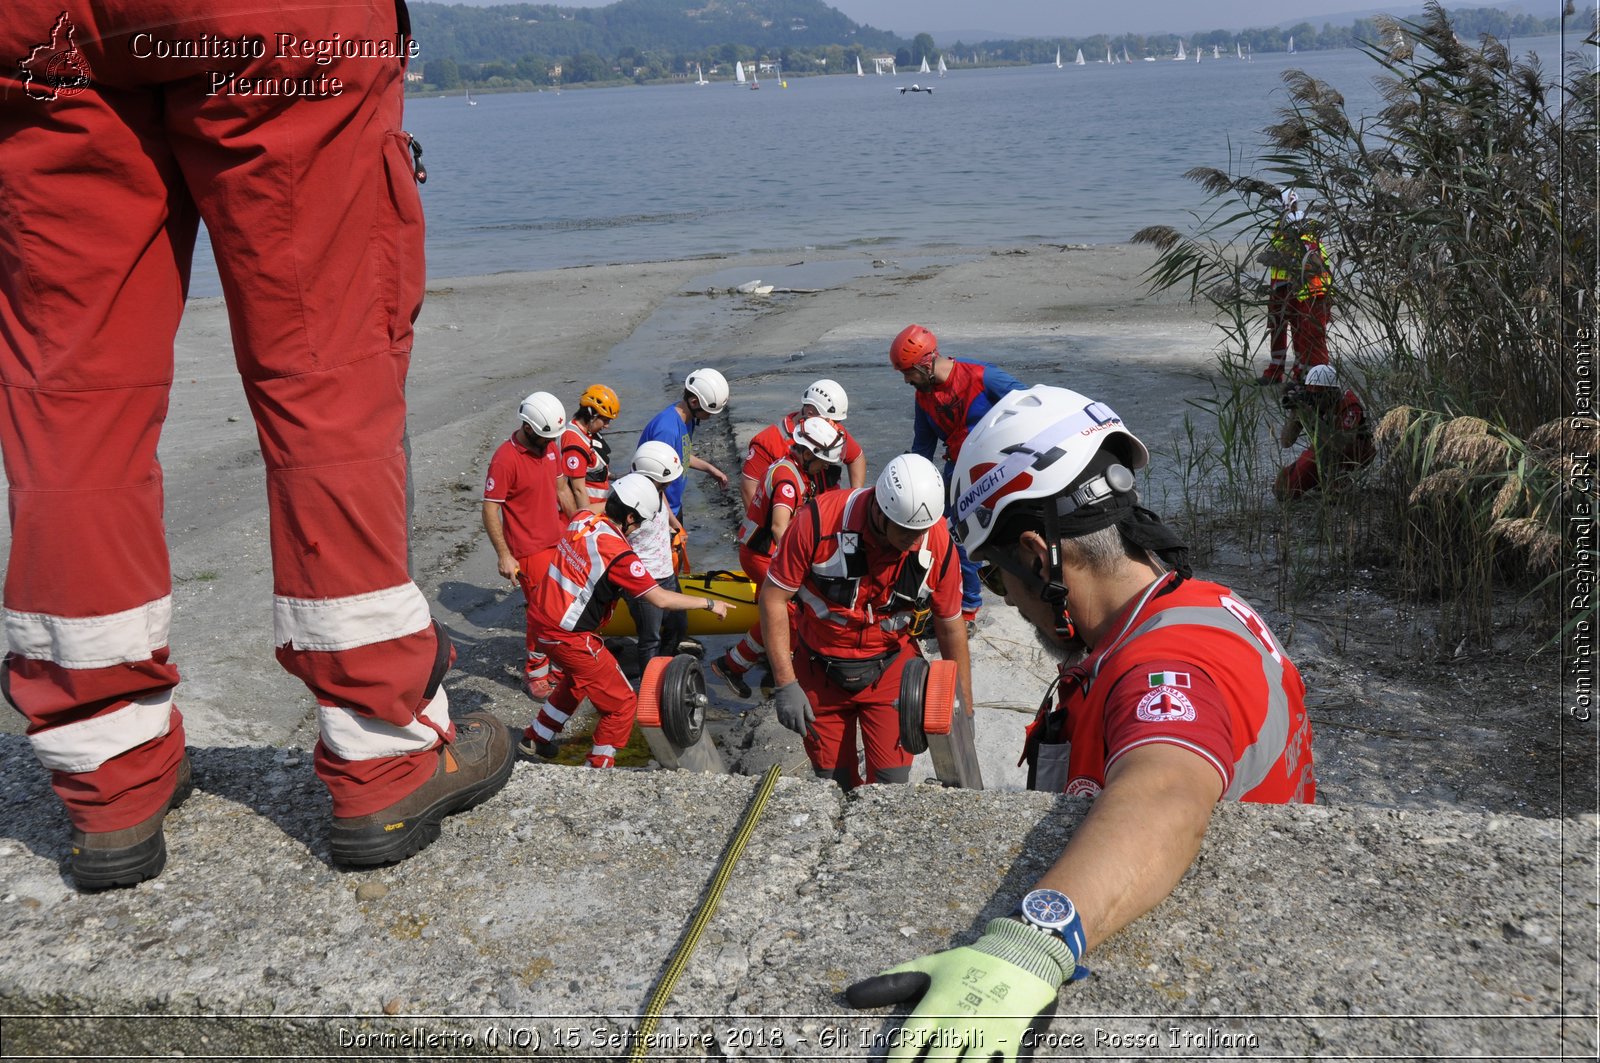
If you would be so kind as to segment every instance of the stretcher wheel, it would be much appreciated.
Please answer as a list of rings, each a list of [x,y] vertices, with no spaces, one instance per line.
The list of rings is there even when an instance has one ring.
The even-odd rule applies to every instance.
[[[680,654],[674,657],[657,657],[650,661],[641,680],[637,709],[637,720],[641,726],[658,727],[668,740],[682,749],[688,749],[699,743],[703,732],[705,708],[707,703],[703,673],[698,660],[690,654]]]
[[[929,672],[928,662],[919,655],[909,655],[903,667],[898,699],[900,744],[908,752],[914,755],[924,753],[928,747],[927,737],[924,727],[924,702]]]
[[[947,735],[951,733],[953,715],[957,692],[957,678],[958,670],[955,662],[941,659],[928,663],[929,672],[924,697],[923,729],[926,735]]]
[[[640,727],[661,728],[660,696],[662,689],[662,674],[673,659],[666,657],[654,657],[647,663],[640,679],[636,704],[636,721]]]

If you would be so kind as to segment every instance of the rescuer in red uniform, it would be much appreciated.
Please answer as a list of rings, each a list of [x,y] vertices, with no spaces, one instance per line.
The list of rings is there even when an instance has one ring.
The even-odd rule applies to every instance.
[[[810,417],[824,417],[842,433],[843,445],[840,461],[827,468],[825,480],[815,485],[819,492],[835,486],[842,468],[848,475],[850,488],[865,487],[867,478],[867,464],[863,449],[843,424],[848,415],[848,399],[843,387],[834,380],[823,378],[812,383],[804,392],[800,409],[758,432],[750,441],[742,468],[741,488],[744,505],[748,508],[770,464],[788,453],[795,427]]]
[[[617,750],[629,739],[636,712],[636,694],[597,632],[604,625],[621,594],[643,598],[658,608],[685,611],[702,608],[723,618],[730,607],[725,603],[661,588],[629,546],[626,537],[651,519],[664,503],[657,483],[641,473],[630,473],[611,484],[604,515],[583,511],[572,521],[561,541],[533,561],[537,574],[529,613],[540,645],[562,670],[557,686],[524,734],[521,751],[548,759],[560,752],[555,737],[586,697],[600,714],[586,763],[597,768],[613,767]]]
[[[855,734],[859,726],[866,754],[866,782],[907,782],[913,757],[899,743],[898,698],[903,664],[920,650],[916,637],[931,620],[941,656],[956,663],[961,706],[971,706],[971,681],[967,631],[960,609],[960,572],[944,513],[944,484],[938,470],[925,458],[908,453],[890,460],[872,488],[828,492],[802,507],[789,526],[758,595],[780,722],[802,736],[815,774],[850,789],[861,783]]]
[[[1191,578],[1182,542],[1138,502],[1134,476],[1149,454],[1109,407],[1066,389],[1040,386],[1006,396],[971,430],[950,491],[958,533],[984,568],[986,583],[1022,613],[1063,660],[1052,699],[1047,697],[1028,735],[1026,754],[1033,788],[1094,798],[1094,803],[1055,864],[1022,899],[1014,916],[994,919],[974,944],[914,960],[849,987],[846,998],[857,1008],[922,998],[903,1030],[908,1043],[951,1043],[1016,1044],[1037,1016],[1053,1013],[1061,985],[1088,972],[1081,965],[1085,952],[1165,899],[1193,861],[1217,801],[1311,802],[1316,794],[1302,678],[1258,614],[1227,587]]]
[[[356,868],[401,861],[437,837],[442,819],[495,793],[510,772],[510,736],[488,711],[452,720],[441,681],[453,652],[408,571],[404,386],[424,284],[421,147],[401,126],[404,67],[412,46],[402,4],[338,2],[277,6],[113,0],[89,4],[10,0],[0,24],[0,154],[5,220],[0,229],[0,441],[8,481],[12,539],[4,593],[8,640],[4,685],[72,823],[69,870],[81,889],[126,886],[157,875],[165,864],[164,819],[191,789],[169,632],[172,597],[158,447],[172,387],[174,338],[185,305],[198,222],[205,221],[228,306],[234,352],[264,463],[269,513],[276,657],[315,697],[320,731],[313,766],[332,796],[331,860]],[[366,54],[324,63],[270,46],[275,40],[360,42]]]
[[[843,434],[830,420],[814,416],[794,426],[789,452],[768,466],[741,525],[739,554],[742,571],[759,587],[765,579],[773,556],[796,511],[814,494],[816,484],[824,481],[827,470],[838,466],[843,445]],[[740,698],[748,698],[752,692],[743,675],[765,657],[765,644],[759,619],[733,649],[712,664],[712,669]]]

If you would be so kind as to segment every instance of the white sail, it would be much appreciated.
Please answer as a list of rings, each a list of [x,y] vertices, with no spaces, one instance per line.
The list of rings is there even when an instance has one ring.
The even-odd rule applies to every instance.
[[[859,56],[858,54],[855,59],[856,67],[856,77],[865,77]]]
[[[1055,67],[1059,69],[1063,68],[1063,65],[1060,48],[1058,47],[1055,59]]]
[[[947,73],[947,67],[944,59],[941,53],[938,60],[937,71],[939,76],[942,77]]]
[[[1241,60],[1244,58],[1242,47],[1242,43],[1236,41],[1236,57]]]
[[[1220,59],[1220,46],[1215,44],[1213,46],[1213,59]]]
[[[1122,50],[1122,62],[1126,64],[1131,62],[1126,46],[1124,43]]]
[[[742,61],[736,61],[735,74],[737,84],[746,84],[746,77]]]
[[[1084,57],[1081,48],[1076,51],[1076,56],[1073,64],[1077,66],[1086,66]]]
[[[1108,43],[1107,52],[1107,56],[1106,63],[1112,65],[1116,64],[1116,61],[1113,55],[1110,45]]]
[[[931,73],[931,70],[924,54],[921,61],[918,73]]]
[[[1295,54],[1294,39],[1290,34],[1287,44],[1287,50],[1289,54]]]
[[[1180,39],[1175,57],[1175,61],[1185,61],[1187,58],[1183,41]]]
[[[707,85],[709,83],[704,77],[701,66],[698,62],[696,65],[697,77],[695,84],[701,86]]]

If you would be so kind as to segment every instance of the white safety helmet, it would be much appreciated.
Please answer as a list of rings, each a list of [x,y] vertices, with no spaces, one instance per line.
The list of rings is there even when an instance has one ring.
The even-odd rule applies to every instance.
[[[1326,364],[1319,364],[1309,368],[1304,379],[1304,384],[1309,387],[1338,387],[1337,373],[1332,365]]]
[[[522,421],[534,435],[548,439],[558,438],[566,428],[567,420],[564,409],[559,399],[549,392],[535,392],[525,397],[519,408],[519,415]]]
[[[1066,388],[1038,385],[1005,394],[972,429],[963,443],[951,484],[952,514],[956,537],[969,554],[983,546],[1003,509],[1018,502],[1034,502],[1055,497],[1074,485],[1102,449],[1110,449],[1121,467],[1130,473],[1148,465],[1148,451],[1109,407]],[[1078,504],[1087,505],[1134,486],[1130,474],[1123,483],[1111,483],[1105,475],[1084,486],[1091,489]]]
[[[653,480],[641,473],[628,473],[612,483],[608,494],[607,513],[614,519],[618,518],[612,501],[619,502],[624,513],[631,511],[642,522],[647,522],[656,516],[662,503],[659,490]]]
[[[671,483],[682,475],[683,467],[680,455],[674,447],[664,441],[650,440],[639,445],[632,459],[631,471],[643,475],[659,484]]]
[[[811,417],[796,425],[792,434],[792,443],[823,461],[836,465],[840,463],[843,449],[843,436],[841,430],[825,417]]]
[[[945,505],[945,487],[942,475],[932,462],[920,455],[908,453],[893,458],[881,472],[875,484],[874,496],[879,507],[891,522],[907,529],[920,530],[930,527],[943,517]]]
[[[729,386],[725,377],[718,370],[711,368],[701,368],[689,374],[685,382],[685,389],[697,399],[702,409],[709,414],[718,414],[725,408],[730,396]]]
[[[1293,188],[1285,188],[1280,194],[1280,200],[1283,214],[1288,221],[1297,222],[1303,219],[1305,215],[1305,210],[1300,204],[1300,200],[1297,190]]]
[[[802,408],[806,405],[810,405],[816,410],[818,415],[834,421],[842,421],[847,418],[848,400],[844,388],[837,382],[831,379],[825,378],[813,382],[805,391],[802,401]]]

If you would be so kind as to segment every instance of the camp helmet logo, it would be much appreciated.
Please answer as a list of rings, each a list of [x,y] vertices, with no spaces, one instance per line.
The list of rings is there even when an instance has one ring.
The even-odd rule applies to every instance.
[[[74,96],[88,88],[92,75],[87,59],[75,43],[76,28],[67,12],[62,11],[52,29],[49,41],[34,46],[28,56],[18,60],[18,71],[28,97],[41,102],[51,102],[59,98]]]

